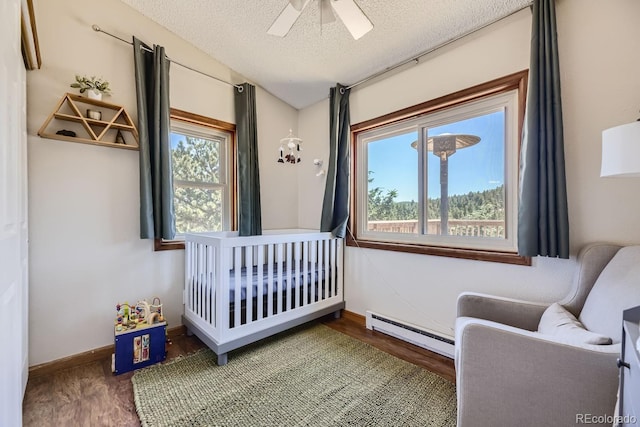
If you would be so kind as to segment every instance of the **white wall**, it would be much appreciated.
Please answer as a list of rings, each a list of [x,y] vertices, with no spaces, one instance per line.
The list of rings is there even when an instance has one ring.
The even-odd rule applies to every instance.
[[[313,159],[319,159],[323,161],[322,170],[327,171],[329,150],[329,100],[307,107],[299,112],[299,122],[300,135],[304,140],[303,161],[297,165],[298,179],[299,184],[298,193],[299,226],[302,228],[319,229],[325,185],[326,175],[316,176],[320,169],[313,165]]]
[[[227,81],[242,82],[243,78],[117,0],[34,1],[44,67],[28,75],[28,107],[30,239],[30,364],[34,365],[111,344],[113,340],[112,325],[116,303],[161,297],[170,327],[179,325],[182,311],[181,292],[184,272],[183,251],[153,252],[152,242],[139,239],[138,152],[38,138],[37,130],[65,92],[74,92],[69,86],[75,74],[100,75],[111,82],[114,94],[104,100],[125,106],[135,120],[136,110],[132,47],[91,29],[92,23],[127,40],[134,34],[145,42],[163,45],[169,57]],[[278,142],[297,122],[297,111],[258,87],[257,108],[264,228],[289,228],[297,226],[297,183],[291,169],[284,174],[276,163]],[[233,94],[231,87],[172,64],[171,69],[171,101],[173,107],[234,123]]]
[[[640,2],[629,0],[600,1],[596,0],[559,0],[557,4],[559,43],[561,66],[572,254],[587,242],[604,240],[625,243],[640,242],[640,229],[637,225],[637,213],[640,208],[640,199],[634,196],[638,190],[638,179],[620,180],[599,178],[601,130],[634,120],[638,117],[640,85],[640,57],[638,53]],[[553,301],[565,295],[575,267],[575,261],[539,258],[529,267],[349,247],[346,251],[345,297],[348,310],[362,314],[369,309],[448,335],[453,335],[456,297],[461,291],[476,291],[532,300]],[[358,123],[462,89],[528,68],[531,12],[524,10],[511,17],[421,59],[420,64],[351,91],[351,123]],[[326,156],[328,148],[328,101],[323,101],[300,112],[299,126],[307,151]],[[299,205],[301,227],[319,223],[323,184],[313,180],[307,165],[300,169]]]
[[[259,149],[259,169],[261,184],[261,204],[263,229],[277,229],[296,228],[298,221],[298,183],[296,175],[296,165],[278,163],[280,140],[288,135],[290,129],[297,135],[298,111],[283,102],[275,102],[275,98],[263,90],[257,89],[257,123],[260,144]],[[264,137],[260,137],[261,132],[266,134],[268,129],[268,134]]]

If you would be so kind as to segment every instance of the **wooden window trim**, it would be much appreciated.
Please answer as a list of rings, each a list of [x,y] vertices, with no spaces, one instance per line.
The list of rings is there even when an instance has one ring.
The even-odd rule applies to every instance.
[[[22,2],[21,13],[21,47],[24,65],[27,70],[31,70],[40,69],[42,64],[41,53],[36,25],[34,8],[33,4],[33,0],[27,0]],[[24,7],[26,2],[26,8]]]
[[[516,265],[531,266],[531,258],[522,256],[515,253],[475,249],[468,249],[449,247],[442,247],[420,244],[382,242],[358,239],[350,235],[346,239],[346,245],[360,248],[375,249],[426,255],[442,256],[455,258],[512,264]]]
[[[178,250],[185,250],[185,244],[183,240],[174,240],[154,239],[154,251]]]
[[[170,108],[170,119],[223,131],[229,133],[231,146],[229,152],[230,156],[229,163],[230,190],[231,216],[230,220],[231,230],[237,230],[237,150],[236,125],[197,114],[188,112],[174,108]],[[185,244],[183,240],[174,240],[154,239],[154,251],[177,250],[185,250]]]
[[[357,189],[357,172],[356,167],[358,158],[357,137],[359,133],[439,111],[451,107],[501,93],[517,89],[519,94],[518,103],[518,135],[521,135],[525,112],[528,70],[524,70],[413,106],[372,119],[351,125],[351,187],[353,195]],[[349,234],[346,239],[347,246],[375,249],[476,260],[528,266],[532,265],[530,257],[521,256],[516,253],[488,250],[445,247],[423,244],[415,244],[375,241],[358,238],[357,233],[356,197],[351,197],[350,208],[349,228],[357,234]],[[520,146],[518,146],[518,158],[520,153]]]

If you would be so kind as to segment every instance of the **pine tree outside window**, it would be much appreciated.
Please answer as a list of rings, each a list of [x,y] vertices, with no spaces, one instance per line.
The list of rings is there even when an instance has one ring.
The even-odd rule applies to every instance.
[[[235,125],[178,110],[172,108],[170,141],[174,189],[174,199],[176,226],[176,240],[170,242],[164,241],[156,243],[156,249],[171,249],[184,248],[183,240],[186,233],[214,232],[233,230],[235,223],[235,154]]]

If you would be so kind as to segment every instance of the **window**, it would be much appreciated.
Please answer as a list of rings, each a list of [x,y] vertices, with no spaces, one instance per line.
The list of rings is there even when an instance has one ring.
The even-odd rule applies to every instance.
[[[518,256],[516,246],[519,148],[524,110],[525,88],[527,72],[524,71],[376,119],[352,126],[352,140],[354,144],[354,174],[355,192],[351,225],[354,235],[349,244],[366,247],[530,265],[530,259]]]
[[[173,249],[184,248],[184,234],[191,232],[213,232],[233,229],[235,225],[235,168],[234,157],[235,125],[171,108],[171,125],[170,144],[172,152],[172,164],[174,191],[174,201],[176,225],[176,239],[172,241],[156,241],[156,249]]]

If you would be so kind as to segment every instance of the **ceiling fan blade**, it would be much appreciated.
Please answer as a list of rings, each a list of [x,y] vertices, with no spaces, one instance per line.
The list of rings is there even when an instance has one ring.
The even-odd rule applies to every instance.
[[[343,22],[356,41],[373,28],[373,25],[355,2],[354,0],[331,0],[331,5],[338,16]]]
[[[271,35],[282,37],[286,36],[304,9],[311,0],[291,0],[285,7],[269,29],[267,33]]]
[[[321,0],[320,2],[321,24],[322,25],[332,22],[336,20],[334,12],[332,6],[331,8],[330,0]]]

